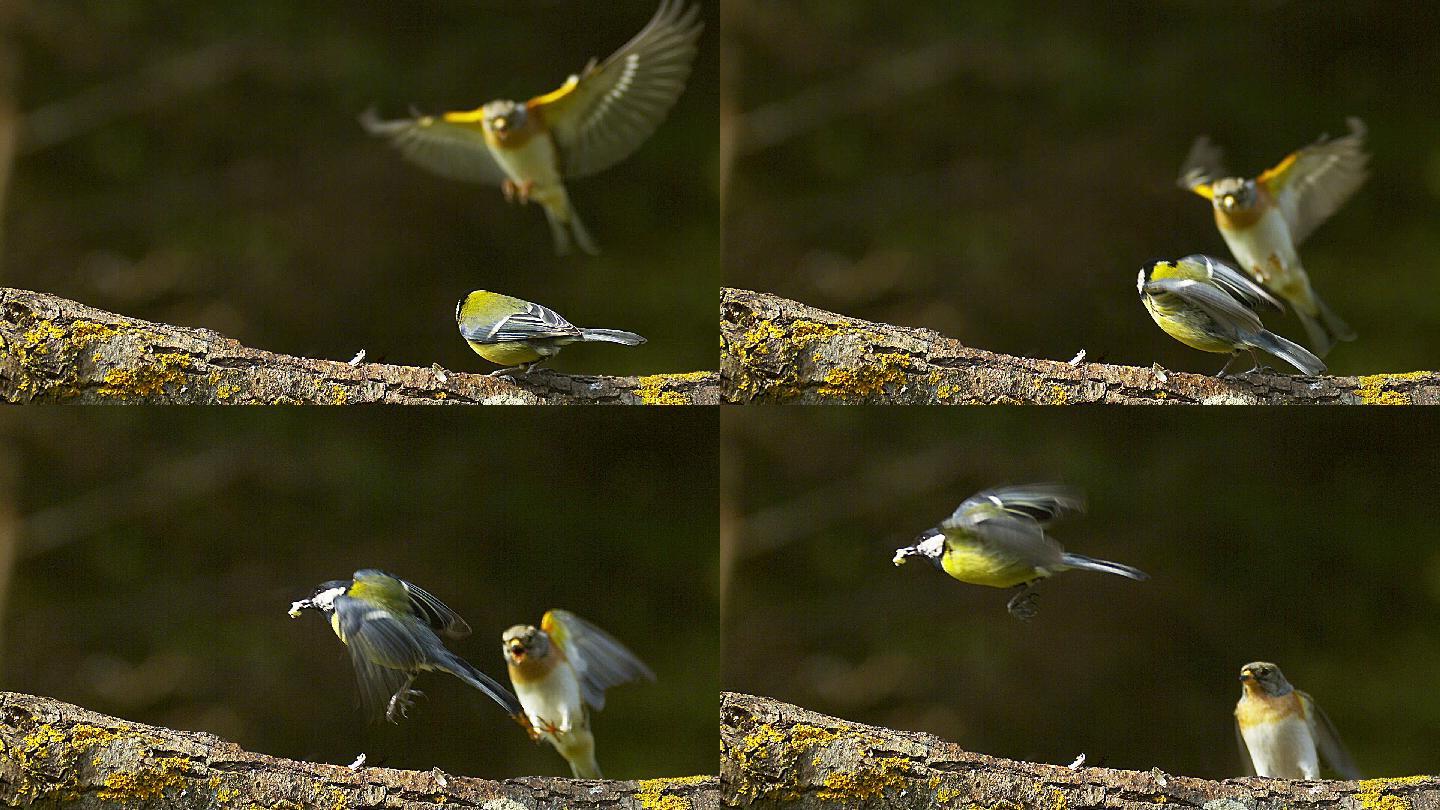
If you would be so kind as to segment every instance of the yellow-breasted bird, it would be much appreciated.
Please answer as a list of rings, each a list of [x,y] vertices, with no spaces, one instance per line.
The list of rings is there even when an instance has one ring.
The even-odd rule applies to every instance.
[[[1240,351],[1262,350],[1284,360],[1306,375],[1318,375],[1326,370],[1325,364],[1307,349],[1265,329],[1256,311],[1262,304],[1283,311],[1283,305],[1261,286],[1217,258],[1194,254],[1175,261],[1159,261],[1141,268],[1136,285],[1143,303],[1153,319],[1166,333],[1188,346],[1202,351],[1230,354],[1229,358],[1216,376],[1223,376]],[[1260,369],[1257,359],[1251,372]]]
[[[570,203],[564,181],[599,173],[628,157],[656,130],[682,93],[696,53],[696,43],[702,28],[698,6],[687,6],[684,0],[662,0],[658,9],[640,33],[602,62],[593,60],[577,75],[571,75],[559,89],[524,101],[495,100],[473,110],[387,121],[381,120],[373,109],[362,114],[361,123],[369,133],[388,138],[407,159],[435,173],[455,180],[501,186],[507,200],[536,201],[546,213],[558,255],[568,254],[574,241],[585,253],[598,254],[598,249]]]
[[[596,626],[565,610],[552,609],[543,616],[540,627],[516,624],[502,635],[502,650],[514,688],[536,738],[550,742],[569,763],[575,778],[603,779],[595,757],[589,712],[603,710],[607,688],[630,681],[656,679],[652,671],[621,643]]]
[[[1056,484],[1032,484],[997,488],[980,492],[963,501],[947,520],[920,535],[914,545],[895,550],[894,565],[904,565],[908,556],[924,556],[953,578],[967,583],[1003,588],[1019,586],[1019,590],[1006,607],[1016,618],[1029,619],[1035,614],[1035,585],[1041,580],[1067,570],[1080,569],[1110,573],[1136,580],[1147,580],[1149,576],[1133,567],[1067,552],[1045,532],[1055,519],[1084,511],[1084,497],[1074,488]]]
[[[1325,356],[1336,340],[1355,340],[1355,332],[1329,308],[1313,288],[1297,253],[1297,247],[1365,182],[1368,156],[1364,150],[1365,125],[1358,118],[1347,119],[1349,134],[1332,140],[1322,136],[1318,141],[1286,156],[1283,160],[1254,179],[1233,176],[1223,167],[1221,150],[1203,136],[1196,140],[1182,168],[1179,185],[1211,201],[1218,228],[1240,267],[1291,304],[1303,324],[1315,355]]]
[[[1247,774],[1290,779],[1320,779],[1319,757],[1323,757],[1333,770],[1345,779],[1359,779],[1360,774],[1329,718],[1309,695],[1293,687],[1274,663],[1253,662],[1241,668],[1242,694],[1235,708],[1236,736]]]
[[[576,327],[551,309],[529,301],[477,289],[469,293],[457,303],[455,316],[460,333],[474,351],[483,358],[506,367],[491,373],[492,376],[520,370],[527,373],[542,362],[558,353],[565,346],[579,342],[605,342],[631,346],[643,344],[647,340],[638,334],[620,330]]]
[[[316,610],[326,616],[334,633],[349,650],[365,708],[373,715],[382,714],[393,723],[406,715],[415,697],[423,693],[410,687],[419,673],[427,671],[447,672],[487,695],[514,717],[521,715],[522,705],[504,686],[446,648],[436,633],[458,639],[471,633],[467,623],[440,600],[414,584],[376,569],[356,570],[351,580],[328,581],[318,586],[310,597],[293,602],[288,614],[294,619],[306,610]]]

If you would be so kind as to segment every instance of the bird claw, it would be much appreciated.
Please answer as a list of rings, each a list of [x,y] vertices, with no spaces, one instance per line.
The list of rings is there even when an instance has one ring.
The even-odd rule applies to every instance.
[[[1016,618],[1022,621],[1030,621],[1038,612],[1038,592],[1026,588],[1011,598],[1007,604],[1007,611]]]
[[[410,689],[404,689],[392,696],[387,706],[386,717],[389,722],[398,724],[400,719],[407,717],[409,709],[413,706],[415,697],[423,697],[424,693],[420,690]]]
[[[518,203],[523,206],[529,203],[536,183],[532,180],[519,183],[508,178],[502,181],[501,188],[503,195],[508,203]]]
[[[538,734],[550,735],[552,736],[557,735],[563,731],[561,727],[542,718],[537,716],[538,726]]]

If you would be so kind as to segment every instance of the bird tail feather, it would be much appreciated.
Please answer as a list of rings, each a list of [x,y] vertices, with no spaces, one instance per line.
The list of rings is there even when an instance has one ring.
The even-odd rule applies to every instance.
[[[631,346],[644,344],[647,339],[637,334],[626,331],[610,329],[588,328],[581,330],[581,341],[589,341],[608,342]]]
[[[494,679],[482,672],[462,658],[446,650],[444,656],[436,663],[439,667],[484,693],[500,705],[512,716],[521,714],[524,710],[515,695]]]
[[[1140,581],[1148,580],[1149,576],[1138,569],[1122,564],[1072,553],[1066,553],[1063,558],[1063,563],[1070,567],[1080,569],[1109,573]]]
[[[572,243],[579,246],[580,250],[589,255],[599,255],[599,249],[580,218],[568,201],[563,199],[559,204],[543,206],[555,245],[556,254],[562,256],[570,254]]]
[[[1315,354],[1298,344],[1268,331],[1264,331],[1252,337],[1251,343],[1257,348],[1285,361],[1306,375],[1315,376],[1323,373],[1326,369],[1325,363]],[[1302,320],[1309,326],[1312,321],[1302,314]]]

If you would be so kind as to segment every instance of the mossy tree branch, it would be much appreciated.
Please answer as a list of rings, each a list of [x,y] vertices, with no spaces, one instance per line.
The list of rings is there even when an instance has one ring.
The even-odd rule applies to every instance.
[[[721,295],[721,385],[726,401],[740,403],[988,404],[993,403],[1065,404],[1088,403],[1135,404],[1440,404],[1440,372],[1422,372],[1354,377],[1294,377],[1266,372],[1223,379],[1203,375],[1129,366],[1023,358],[971,348],[931,330],[869,322],[832,313],[769,294],[726,288]]]
[[[1144,772],[1023,762],[976,754],[924,733],[894,730],[843,721],[767,698],[734,693],[721,694],[721,791],[730,806],[805,808],[1005,808],[1009,810],[1117,810],[1164,807],[1201,808],[1205,810],[1272,810],[1390,808],[1429,810],[1440,807],[1440,777],[1421,776],[1357,781],[1294,781],[1252,777],[1216,781],[1164,774],[1159,768]]]
[[[496,377],[438,369],[300,358],[250,348],[208,330],[152,323],[110,313],[44,293],[0,287],[0,400],[15,402],[116,402],[178,404],[409,404],[440,403],[497,404],[717,404],[719,397],[718,374],[702,372],[633,377],[567,376],[542,369],[521,378]]]
[[[713,775],[637,781],[613,781],[534,777],[494,781],[443,774],[437,770],[423,772],[299,762],[249,752],[211,735],[130,723],[47,698],[0,691],[0,801],[9,806],[34,805],[85,808],[198,808],[231,807],[294,808],[481,808],[485,810],[522,810],[575,808],[717,810],[719,805],[717,782]]]

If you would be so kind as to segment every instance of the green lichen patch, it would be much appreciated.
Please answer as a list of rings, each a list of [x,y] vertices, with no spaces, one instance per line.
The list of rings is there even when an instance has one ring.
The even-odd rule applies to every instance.
[[[688,388],[705,380],[712,372],[696,372],[654,375],[638,377],[638,386],[635,392],[641,403],[648,405],[684,405],[691,404],[691,398],[676,387]]]
[[[677,795],[674,791],[690,786],[703,783],[712,777],[705,776],[684,777],[643,780],[638,781],[637,797],[642,807],[648,810],[690,810],[694,805],[685,796]]]
[[[1360,791],[1358,795],[1362,808],[1366,810],[1412,810],[1412,803],[1402,797],[1387,792],[1404,786],[1425,782],[1430,777],[1422,776],[1411,776],[1394,778],[1363,780],[1359,782]]]
[[[1364,404],[1385,405],[1404,405],[1413,403],[1412,397],[1407,393],[1387,387],[1429,377],[1429,372],[1411,372],[1407,373],[1360,376],[1356,394]]]

